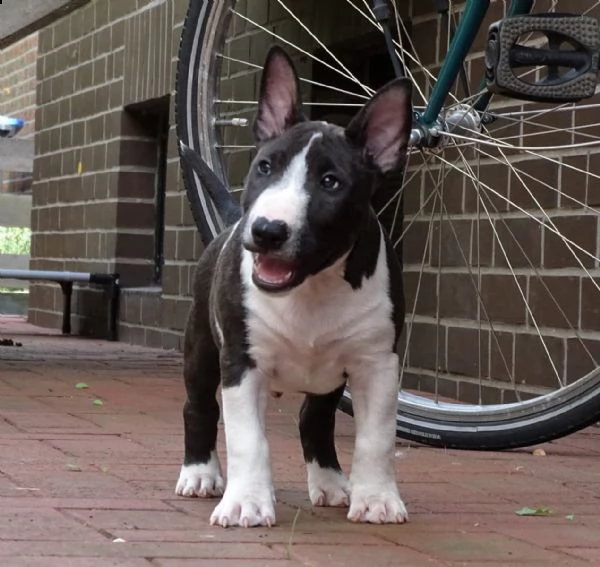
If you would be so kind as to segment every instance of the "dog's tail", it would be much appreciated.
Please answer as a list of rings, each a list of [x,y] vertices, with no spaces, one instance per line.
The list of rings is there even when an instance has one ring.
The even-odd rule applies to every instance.
[[[208,195],[212,201],[216,210],[226,226],[230,226],[236,223],[242,217],[242,210],[240,205],[235,199],[224,184],[211,169],[198,153],[182,142],[180,142],[180,153],[182,158],[185,162],[199,177],[202,188]],[[205,214],[198,194],[194,188],[187,187],[188,191],[188,198],[199,229],[203,232],[200,224],[202,221],[200,217]],[[209,242],[204,242],[205,246]]]

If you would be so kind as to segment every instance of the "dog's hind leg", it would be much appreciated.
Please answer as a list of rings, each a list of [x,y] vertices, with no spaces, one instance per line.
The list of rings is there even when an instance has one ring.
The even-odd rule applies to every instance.
[[[345,384],[330,393],[323,395],[307,394],[300,411],[299,427],[304,456],[307,467],[308,486],[310,499],[313,505],[320,506],[349,506],[349,491],[348,482],[342,471],[337,457],[334,440],[335,420],[335,415]]]
[[[205,497],[220,496],[224,490],[224,481],[216,451],[217,428],[219,417],[219,407],[216,396],[220,378],[219,365],[219,353],[212,337],[209,325],[206,302],[202,298],[195,300],[191,310],[186,329],[184,351],[184,374],[187,397],[183,410],[185,445],[185,455],[176,489],[177,495]]]

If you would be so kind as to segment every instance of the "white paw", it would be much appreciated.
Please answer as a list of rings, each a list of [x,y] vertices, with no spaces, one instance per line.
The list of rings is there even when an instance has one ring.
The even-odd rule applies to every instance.
[[[342,472],[327,468],[322,468],[315,462],[307,463],[308,483],[309,495],[312,505],[317,506],[348,507],[349,503],[349,489],[348,480]]]
[[[348,519],[354,522],[361,522],[378,524],[387,523],[403,523],[408,520],[408,516],[405,506],[398,493],[396,485],[392,485],[380,487],[374,486],[357,486],[352,489],[350,500],[350,507],[348,515]]]
[[[232,486],[230,482],[221,501],[216,507],[210,518],[211,525],[219,525],[223,527],[236,526],[248,527],[261,526],[272,527],[275,523],[275,510],[274,505],[275,499],[272,487],[260,487]]]
[[[183,465],[181,469],[175,491],[177,495],[189,497],[198,497],[205,498],[221,496],[224,492],[225,482],[222,474],[218,458],[214,452],[208,463],[188,465]]]

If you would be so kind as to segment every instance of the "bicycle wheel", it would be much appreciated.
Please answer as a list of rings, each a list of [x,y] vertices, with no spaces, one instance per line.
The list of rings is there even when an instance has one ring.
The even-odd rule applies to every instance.
[[[525,446],[560,437],[600,420],[600,226],[600,129],[597,119],[600,99],[598,95],[577,104],[552,105],[494,97],[485,114],[472,109],[480,93],[487,25],[505,15],[509,2],[492,3],[487,20],[464,63],[464,73],[445,100],[435,144],[412,149],[402,180],[391,177],[376,197],[376,209],[403,262],[407,310],[405,328],[399,346],[401,365],[397,435],[431,445],[471,449],[496,449]],[[255,147],[248,124],[255,111],[259,74],[267,49],[274,41],[286,47],[298,67],[305,106],[311,118],[343,124],[393,73],[381,29],[368,0],[192,0],[182,34],[177,84],[177,121],[179,138],[198,152],[238,196]],[[466,2],[450,2],[448,14],[436,14],[432,2],[390,2],[392,29],[399,58],[415,85],[415,108],[425,105]],[[185,173],[186,188],[205,243],[220,230],[220,222],[197,177]],[[579,4],[571,0],[536,0],[533,12],[568,12]],[[525,45],[539,46],[546,40],[541,34],[527,34],[518,40]],[[457,130],[444,127],[457,114],[468,117]],[[600,17],[600,2],[590,2],[585,8],[587,14]],[[523,77],[539,77],[543,68],[522,69]],[[351,394],[346,392],[341,408],[351,413]]]

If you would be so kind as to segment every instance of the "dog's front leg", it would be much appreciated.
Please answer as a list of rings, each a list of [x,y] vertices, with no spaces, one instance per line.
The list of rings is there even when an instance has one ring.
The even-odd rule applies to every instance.
[[[398,386],[398,359],[396,354],[390,354],[372,363],[363,365],[351,372],[349,377],[356,428],[356,440],[350,479],[351,487],[348,519],[357,522],[384,523],[401,523],[407,520],[407,512],[398,492],[394,468],[396,414]]]
[[[236,525],[246,527],[262,525],[270,526],[275,524],[274,494],[270,466],[269,448],[265,433],[265,417],[268,394],[268,387],[265,377],[255,368],[245,368],[239,377],[223,375],[222,403],[227,449],[227,471],[228,477],[224,496],[213,512],[210,519],[211,524],[225,527]],[[224,372],[231,372],[238,365],[222,366]]]

